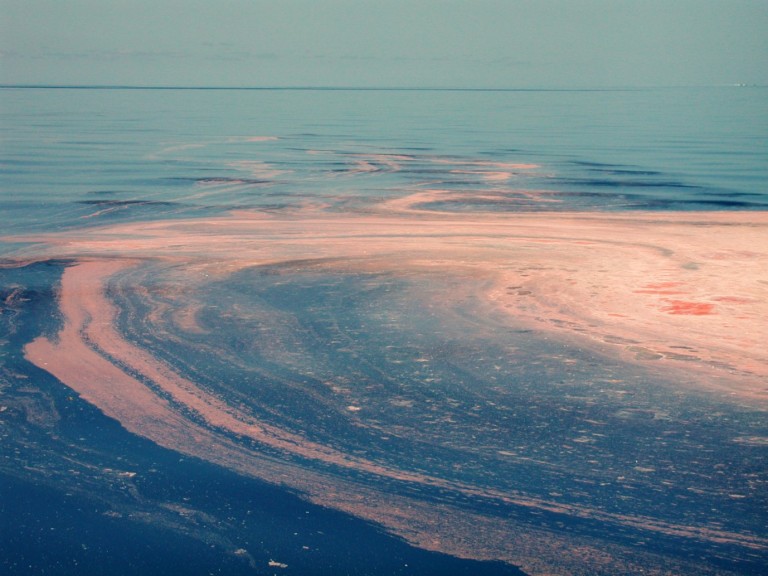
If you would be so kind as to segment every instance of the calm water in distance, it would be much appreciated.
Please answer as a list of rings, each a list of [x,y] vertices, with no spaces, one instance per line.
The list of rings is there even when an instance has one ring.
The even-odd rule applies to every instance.
[[[559,201],[524,209],[593,210],[747,210],[768,208],[768,88],[722,87],[609,91],[416,91],[0,89],[0,206],[3,232],[12,233],[104,223],[92,215],[103,202],[122,203],[122,210],[109,211],[109,220],[202,214],[236,208],[278,205],[306,200],[308,196],[393,194],[434,184],[434,170],[418,170],[420,157],[455,162],[484,161],[538,164],[539,168],[507,186],[554,191]],[[343,171],[350,158],[363,154],[409,155],[415,159],[411,169],[383,171],[343,181],[327,177]],[[274,169],[255,184],[199,195],[200,182],[246,179],[255,162]],[[472,189],[473,183],[459,180],[441,184]],[[272,136],[278,140],[253,142],[254,136]]]

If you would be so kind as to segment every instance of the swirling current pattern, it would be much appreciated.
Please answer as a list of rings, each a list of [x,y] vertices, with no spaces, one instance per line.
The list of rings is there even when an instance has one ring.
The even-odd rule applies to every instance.
[[[552,176],[535,164],[385,151],[301,150],[312,162],[234,159],[223,174],[184,181],[184,205],[153,198],[87,200],[79,217],[91,227],[5,239],[23,245],[3,265],[8,269],[55,261],[66,264],[57,289],[59,327],[30,337],[23,351],[27,361],[47,372],[131,432],[164,447],[298,492],[307,500],[375,522],[419,547],[478,560],[502,560],[531,574],[754,573],[768,562],[766,482],[768,340],[768,218],[764,212],[720,213],[575,212],[559,192],[541,186]],[[157,153],[155,160],[190,161],[206,144],[172,146]],[[234,138],[268,148],[274,138]],[[20,306],[9,293],[5,307]]]

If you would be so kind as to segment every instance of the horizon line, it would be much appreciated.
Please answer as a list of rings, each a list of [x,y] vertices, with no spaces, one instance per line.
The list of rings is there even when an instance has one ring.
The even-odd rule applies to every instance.
[[[166,85],[96,84],[0,84],[0,89],[53,89],[84,90],[143,90],[254,91],[426,91],[459,92],[587,92],[608,91],[634,91],[662,89],[724,87],[764,87],[768,85],[760,84],[729,83],[714,85],[665,85],[596,87],[480,87],[396,86],[326,86],[322,85],[272,86]]]

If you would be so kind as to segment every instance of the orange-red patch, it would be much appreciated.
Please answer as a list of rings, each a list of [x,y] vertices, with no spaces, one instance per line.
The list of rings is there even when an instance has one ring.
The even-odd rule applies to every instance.
[[[662,308],[662,310],[670,314],[681,315],[706,315],[713,314],[714,312],[715,305],[710,303],[704,303],[679,300],[667,300],[668,305]]]

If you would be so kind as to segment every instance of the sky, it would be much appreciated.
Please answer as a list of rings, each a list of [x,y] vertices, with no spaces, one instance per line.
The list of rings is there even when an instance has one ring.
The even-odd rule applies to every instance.
[[[273,86],[493,88],[561,88],[749,84],[768,84],[768,0],[0,0],[0,84],[25,84],[266,87]]]

